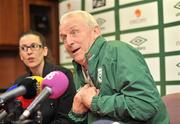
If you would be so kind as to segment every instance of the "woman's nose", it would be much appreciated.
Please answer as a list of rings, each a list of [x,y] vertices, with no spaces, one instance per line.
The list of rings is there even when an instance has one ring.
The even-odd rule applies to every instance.
[[[27,49],[27,53],[30,54],[32,53],[32,50],[29,46]]]

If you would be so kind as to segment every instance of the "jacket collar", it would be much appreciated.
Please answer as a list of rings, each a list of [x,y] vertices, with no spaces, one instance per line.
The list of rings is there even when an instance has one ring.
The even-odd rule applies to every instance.
[[[101,49],[101,48],[106,40],[101,36],[99,36],[92,45],[88,52],[85,54],[86,59],[88,62],[92,60],[92,59],[98,55]]]
[[[101,48],[105,42],[106,40],[101,36],[99,36],[92,45],[88,52],[85,54],[85,57],[89,64],[89,60],[90,61],[99,54]],[[80,68],[81,68],[81,65],[76,62],[73,60],[72,63],[75,68],[75,69]]]
[[[44,77],[52,70],[53,66],[54,65],[50,64],[46,59],[44,64],[42,77]],[[27,76],[32,76],[32,73],[29,69],[27,72]]]

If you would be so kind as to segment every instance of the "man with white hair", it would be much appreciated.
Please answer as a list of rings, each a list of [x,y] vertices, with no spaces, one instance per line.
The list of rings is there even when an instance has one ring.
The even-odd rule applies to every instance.
[[[63,42],[65,47],[70,55],[73,59],[74,70],[75,74],[75,83],[77,86],[78,91],[74,98],[73,105],[71,110],[69,116],[73,121],[77,123],[90,124],[95,121],[101,119],[106,119],[114,121],[120,122],[120,124],[169,124],[169,117],[165,106],[159,94],[152,76],[144,59],[140,52],[126,43],[119,41],[115,41],[107,42],[105,38],[102,37],[101,33],[100,28],[95,20],[92,15],[85,11],[78,10],[67,13],[61,17],[60,24],[60,37]]]

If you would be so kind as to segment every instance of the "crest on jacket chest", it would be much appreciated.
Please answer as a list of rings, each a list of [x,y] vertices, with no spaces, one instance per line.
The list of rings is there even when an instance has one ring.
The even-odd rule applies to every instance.
[[[102,67],[99,67],[97,70],[97,81],[100,83],[102,83]]]

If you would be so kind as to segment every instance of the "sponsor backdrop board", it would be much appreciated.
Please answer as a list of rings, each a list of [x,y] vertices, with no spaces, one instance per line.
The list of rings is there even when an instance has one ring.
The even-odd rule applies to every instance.
[[[175,81],[180,79],[180,55],[176,55],[172,56],[166,56],[165,59],[165,64],[166,76],[166,80],[169,81]]]
[[[127,7],[125,8],[119,9],[119,18],[120,30],[126,30],[131,29],[144,27],[153,26],[158,24],[158,15],[157,2],[151,2],[153,3],[148,3],[140,5]]]
[[[60,4],[59,2],[59,17],[62,17],[60,16],[67,12],[75,10],[81,10],[82,9],[81,6],[81,0],[68,0],[64,1],[63,0]]]
[[[120,36],[120,40],[126,42],[139,50],[142,54],[146,54],[159,53],[159,31],[156,29],[152,30],[149,30],[145,31],[137,32],[122,34]]]
[[[119,5],[125,5],[131,3],[133,3],[139,1],[143,1],[141,0],[119,0]]]
[[[155,81],[160,81],[160,66],[159,57],[154,57],[156,58],[145,58],[145,60],[153,77]]]
[[[164,29],[164,35],[165,47],[165,51],[168,52],[175,51],[179,51],[180,49],[180,26],[171,26],[173,27],[168,27]]]
[[[157,85],[158,90],[162,96],[172,93],[176,92],[180,92],[180,34],[179,36],[180,28],[180,0],[118,0],[59,0],[59,19],[63,13],[74,10],[85,10],[93,14],[100,26],[102,30],[102,35],[109,41],[114,40],[112,39],[120,40],[129,44],[138,49],[143,55],[151,73]],[[72,59],[67,54],[67,53],[63,47],[63,43],[60,41],[60,64],[73,69],[71,61]]]
[[[180,1],[178,0],[162,0],[163,4],[164,19],[164,23],[168,23],[175,22],[180,20]]]
[[[60,58],[59,62],[62,64],[71,63],[72,62],[72,58],[71,57],[68,53],[63,44],[62,43],[59,47],[59,51],[60,55],[59,60]]]
[[[103,13],[94,15],[95,19],[96,17],[97,22],[100,26],[101,30],[103,34],[115,32],[115,21],[114,17],[115,19],[114,12],[115,11],[110,11]]]
[[[180,92],[179,89],[180,89],[180,85],[168,85],[167,84],[166,89],[167,94],[176,93],[176,92]]]
[[[114,2],[116,1],[112,0],[85,0],[85,10],[91,12],[93,12],[102,10],[110,8],[113,8],[114,6]]]
[[[111,41],[116,39],[114,35],[110,35],[112,36],[107,36],[104,38],[108,41]]]

